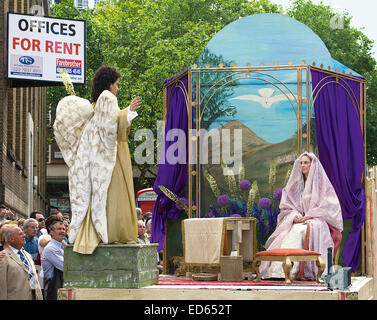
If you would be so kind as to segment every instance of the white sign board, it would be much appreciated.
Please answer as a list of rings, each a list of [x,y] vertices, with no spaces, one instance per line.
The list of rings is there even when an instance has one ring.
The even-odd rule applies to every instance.
[[[61,76],[58,70],[60,68],[66,70],[71,79],[72,83],[81,84],[85,83],[85,44],[86,34],[85,21],[79,20],[72,20],[46,17],[8,13],[8,28],[7,47],[8,51],[7,70],[7,75],[9,79],[31,80],[55,82],[62,82]]]

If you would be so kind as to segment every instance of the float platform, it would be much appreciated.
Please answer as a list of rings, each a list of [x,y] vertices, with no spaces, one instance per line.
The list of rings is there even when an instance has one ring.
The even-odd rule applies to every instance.
[[[328,290],[326,283],[318,283],[314,281],[294,281],[289,285],[284,284],[284,280],[266,280],[256,283],[251,280],[246,280],[234,283],[234,282],[229,283],[220,281],[200,281],[188,280],[184,277],[176,277],[169,275],[160,275],[157,284],[151,285],[136,289],[116,288],[65,288],[59,289],[58,296],[58,300],[372,300],[376,299],[373,290],[373,278],[360,276],[351,278],[351,286],[345,290]]]

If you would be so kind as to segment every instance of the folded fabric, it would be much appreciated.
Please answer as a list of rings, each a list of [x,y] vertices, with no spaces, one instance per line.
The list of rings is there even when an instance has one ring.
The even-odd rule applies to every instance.
[[[224,245],[225,223],[225,218],[192,218],[190,219],[186,219],[182,221],[183,240],[185,260],[186,263],[201,264],[219,264],[221,255],[222,255]]]

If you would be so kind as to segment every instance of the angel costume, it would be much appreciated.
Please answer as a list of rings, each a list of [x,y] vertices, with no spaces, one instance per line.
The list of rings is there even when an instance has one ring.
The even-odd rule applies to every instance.
[[[333,247],[333,258],[339,247],[343,228],[343,222],[340,204],[334,189],[325,172],[320,162],[313,153],[303,153],[294,163],[291,175],[286,186],[283,190],[280,206],[280,212],[276,229],[266,242],[266,250],[281,248],[301,248],[321,253],[322,260],[327,264],[327,248]],[[317,268],[314,262],[295,262],[292,269],[292,279],[309,278],[316,278]],[[281,262],[273,262],[263,261],[260,266],[261,278],[285,278]],[[301,158],[304,154],[312,158],[309,174],[305,183],[300,164]],[[313,218],[308,220],[303,223],[292,223],[296,216],[302,217],[306,215]],[[327,266],[323,274],[327,274]]]
[[[106,89],[101,94],[96,103],[92,105],[88,100],[75,96],[67,96],[59,102],[56,112],[56,119],[54,123],[54,134],[65,161],[69,168],[68,172],[72,219],[69,230],[69,241],[74,244],[73,251],[84,254],[91,254],[100,243],[137,243],[137,221],[131,161],[128,145],[128,135],[130,122],[138,113],[127,109],[119,110],[116,96]]]

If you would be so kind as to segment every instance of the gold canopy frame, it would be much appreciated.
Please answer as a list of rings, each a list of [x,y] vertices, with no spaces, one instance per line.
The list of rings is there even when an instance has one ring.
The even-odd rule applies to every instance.
[[[188,115],[188,129],[196,130],[197,135],[188,138],[196,139],[196,145],[194,151],[191,143],[188,143],[188,180],[187,191],[189,207],[187,217],[192,218],[200,217],[201,170],[200,165],[200,132],[203,113],[210,100],[220,89],[230,85],[237,80],[248,79],[260,80],[272,85],[287,97],[295,113],[297,121],[297,153],[300,154],[305,151],[311,151],[311,137],[310,132],[312,111],[319,92],[329,83],[335,83],[343,88],[347,93],[360,116],[360,124],[363,135],[364,151],[364,170],[362,180],[364,188],[367,174],[366,157],[366,81],[351,74],[346,74],[344,70],[340,72],[336,69],[318,67],[314,61],[311,66],[303,60],[300,65],[294,65],[290,62],[286,65],[280,65],[276,62],[271,66],[265,66],[263,62],[258,66],[252,66],[248,63],[245,67],[240,67],[235,64],[231,67],[225,67],[221,64],[217,67],[211,67],[207,65],[203,68],[195,65],[164,84],[164,121],[170,106],[170,99],[167,95],[167,88],[174,83],[179,83],[184,76],[188,75],[188,87],[184,89],[180,86],[185,98]],[[275,76],[271,75],[273,71],[297,71],[297,96],[296,98],[286,84]],[[216,73],[223,76],[218,80],[202,94],[201,76],[209,73]],[[311,70],[319,71],[328,75],[312,90],[311,85]],[[352,80],[360,83],[360,91],[359,102],[344,79]],[[365,237],[365,222],[362,231],[362,272],[366,274],[365,251],[366,244]],[[303,108],[306,108],[306,114],[307,132],[303,134],[302,115]],[[323,83],[324,79],[335,78],[335,81]],[[193,127],[193,108],[195,108],[195,127]],[[191,163],[191,160],[196,153],[196,163]],[[303,147],[303,142],[306,142],[306,148]],[[302,81],[305,74],[305,82]],[[192,87],[195,80],[195,88]],[[192,90],[195,89],[195,97]]]

